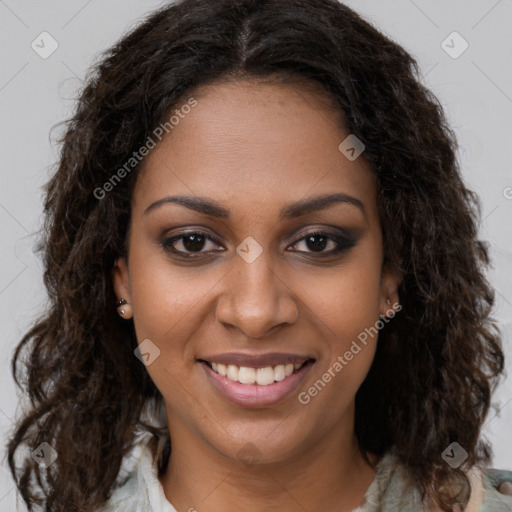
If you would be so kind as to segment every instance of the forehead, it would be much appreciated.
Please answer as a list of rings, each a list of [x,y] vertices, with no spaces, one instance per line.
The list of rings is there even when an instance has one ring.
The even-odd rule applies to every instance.
[[[200,87],[184,98],[168,115],[174,115],[174,125],[167,135],[147,156],[134,193],[133,209],[139,210],[166,195],[178,193],[210,197],[220,201],[246,206],[255,205],[279,205],[311,195],[339,192],[359,197],[371,211],[375,209],[376,178],[362,156],[351,162],[337,147],[350,133],[344,128],[342,114],[334,109],[323,92],[313,86],[239,81],[221,83]],[[191,104],[191,98],[197,102],[193,108],[181,109],[184,104]]]

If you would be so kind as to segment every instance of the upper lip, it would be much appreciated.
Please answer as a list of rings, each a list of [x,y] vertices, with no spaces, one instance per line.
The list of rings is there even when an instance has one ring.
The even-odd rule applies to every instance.
[[[230,365],[230,364],[242,367],[262,368],[271,366],[272,367],[280,365],[303,363],[308,360],[313,358],[307,355],[294,354],[290,353],[274,353],[258,354],[236,353],[225,353],[202,357],[198,361],[205,361],[211,363]]]

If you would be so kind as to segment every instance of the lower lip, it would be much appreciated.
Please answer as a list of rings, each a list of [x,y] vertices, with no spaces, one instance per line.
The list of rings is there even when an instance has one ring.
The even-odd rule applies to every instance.
[[[300,369],[284,379],[265,386],[254,384],[244,384],[233,381],[217,373],[204,362],[199,362],[204,369],[209,380],[220,393],[230,401],[241,407],[254,408],[269,406],[276,404],[294,392],[299,386],[313,365],[313,361],[309,361],[300,368]]]

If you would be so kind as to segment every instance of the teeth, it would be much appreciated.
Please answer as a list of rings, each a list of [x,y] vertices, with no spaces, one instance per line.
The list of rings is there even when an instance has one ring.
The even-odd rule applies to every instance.
[[[239,368],[233,365],[228,365],[227,370],[227,375],[226,375],[229,379],[233,381],[237,381],[238,379]],[[216,369],[214,368],[213,368],[214,370]]]
[[[268,385],[272,384],[276,381],[280,381],[289,376],[301,367],[303,363],[292,363],[285,365],[278,365],[274,367],[255,368],[245,367],[240,367],[233,365],[226,365],[218,363],[211,363],[212,369],[221,375],[226,377],[232,381],[239,382],[243,384],[249,384]]]
[[[279,365],[274,368],[274,377],[275,381],[279,381],[283,380],[286,376],[286,373],[285,368],[283,365]]]
[[[275,380],[275,370],[271,367],[267,367],[265,368],[260,368],[256,370],[255,375],[255,380],[258,385],[267,385],[272,384]]]
[[[256,370],[253,368],[244,367],[240,367],[239,371],[238,372],[238,380],[240,383],[247,384],[254,384],[256,380]]]

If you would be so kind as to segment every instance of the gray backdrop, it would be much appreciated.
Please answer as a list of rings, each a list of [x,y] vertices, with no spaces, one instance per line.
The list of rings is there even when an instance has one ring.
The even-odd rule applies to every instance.
[[[148,12],[164,3],[153,0],[65,0],[0,0],[0,103],[1,119],[0,224],[1,228],[0,319],[3,334],[0,340],[0,429],[2,444],[19,410],[19,399],[10,373],[10,362],[15,345],[44,305],[45,297],[42,285],[42,266],[32,252],[33,234],[40,226],[42,207],[41,188],[57,158],[57,148],[50,138],[51,127],[69,116],[77,89],[97,53],[108,47]],[[348,4],[415,55],[420,64],[425,82],[440,99],[459,138],[459,155],[466,182],[480,194],[483,212],[479,235],[491,243],[494,268],[488,275],[496,290],[495,316],[503,332],[505,353],[511,357],[512,311],[512,173],[509,156],[512,140],[512,0],[348,0]],[[495,449],[494,467],[512,469],[512,441],[507,437],[512,425],[512,384],[509,378],[504,380],[493,398],[493,408],[488,416],[484,432]],[[5,452],[1,446],[2,464],[0,468],[0,509],[4,511],[25,510],[16,506],[16,493],[6,468]]]

